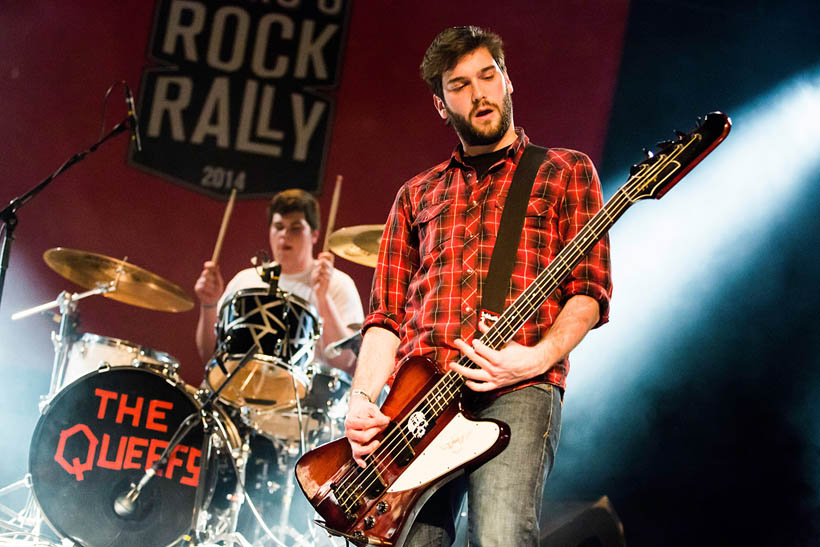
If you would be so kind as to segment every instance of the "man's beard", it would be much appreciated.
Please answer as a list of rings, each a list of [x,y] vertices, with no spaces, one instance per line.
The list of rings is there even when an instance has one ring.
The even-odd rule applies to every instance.
[[[500,119],[496,128],[490,128],[488,132],[479,132],[468,119],[450,110],[445,103],[445,108],[448,114],[448,118],[461,140],[470,146],[481,146],[493,144],[501,140],[508,130],[511,124],[512,116],[512,105],[510,93],[506,93],[503,100]],[[486,106],[496,107],[494,104],[489,105],[485,103],[474,109],[475,111],[488,107]]]

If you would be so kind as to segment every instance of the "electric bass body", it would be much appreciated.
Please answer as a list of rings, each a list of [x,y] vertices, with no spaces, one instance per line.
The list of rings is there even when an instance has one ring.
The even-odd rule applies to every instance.
[[[433,362],[423,357],[411,357],[402,365],[381,410],[392,422],[380,436],[381,444],[376,451],[365,459],[367,465],[364,469],[355,464],[347,439],[343,438],[319,447],[305,454],[296,465],[296,477],[304,493],[324,521],[321,525],[333,534],[345,537],[357,545],[401,545],[418,512],[426,500],[442,486],[463,472],[467,466],[480,464],[501,452],[509,443],[509,429],[506,423],[494,420],[476,420],[463,408],[461,397],[454,393],[441,392],[440,397],[431,399],[430,395],[440,391],[445,376],[437,371]]]

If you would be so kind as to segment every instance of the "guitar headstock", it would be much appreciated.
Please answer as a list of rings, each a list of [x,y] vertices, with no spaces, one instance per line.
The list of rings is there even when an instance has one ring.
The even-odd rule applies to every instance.
[[[712,112],[699,119],[699,125],[690,133],[676,132],[676,140],[659,143],[659,149],[654,153],[646,151],[649,158],[631,167],[629,183],[625,187],[628,199],[632,202],[649,198],[659,199],[719,144],[725,139],[731,129],[731,119],[723,112]]]

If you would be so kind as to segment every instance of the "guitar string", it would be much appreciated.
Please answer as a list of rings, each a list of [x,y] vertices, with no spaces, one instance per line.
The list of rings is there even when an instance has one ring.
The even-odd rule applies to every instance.
[[[607,209],[615,209],[615,220],[633,204],[643,188],[640,183],[644,181],[651,181],[655,174],[674,162],[696,140],[694,135],[689,143],[675,145],[675,150],[665,158],[662,154],[656,157],[664,159],[655,162],[647,169],[634,175],[617,191],[611,200],[597,212],[581,232],[581,244],[592,246],[604,235],[598,233],[609,229],[614,222]],[[361,499],[365,493],[379,479],[377,467],[366,460],[376,460],[383,468],[389,468],[399,456],[392,452],[402,441],[412,449],[404,435],[397,435],[411,415],[417,411],[407,413],[377,449],[379,452],[363,457],[369,465],[363,469],[354,464],[355,468],[344,474],[336,484],[350,485],[337,493],[337,499],[343,507],[352,501],[351,507]],[[551,281],[554,285],[560,282],[549,267],[516,299],[509,309],[511,314],[517,315],[517,324],[506,325],[505,322],[497,329],[491,329],[483,342],[492,348],[499,347],[520,329],[520,325],[536,310],[523,315],[518,310],[521,304],[528,304],[531,308],[534,302],[543,302],[542,281]],[[443,413],[466,381],[461,376],[449,370],[416,406],[428,405],[441,396],[440,392],[446,389],[449,398],[440,404]],[[583,258],[588,250],[576,243],[565,247],[569,252],[561,252],[551,264],[558,263],[568,269],[568,265]],[[459,358],[460,364],[477,368],[469,359]],[[355,478],[368,479],[371,476],[367,484],[355,482]],[[364,477],[355,477],[347,482],[353,474],[365,475]],[[356,493],[354,490],[360,490],[358,499],[352,500]],[[580,257],[571,257],[564,255],[580,254]],[[625,198],[625,203],[618,203],[619,198]],[[385,461],[382,461],[385,452],[389,453]],[[589,236],[594,235],[594,239],[590,243]],[[507,313],[502,313],[499,323]],[[634,189],[634,195],[628,193]],[[493,338],[499,332],[498,339]],[[602,219],[604,226],[599,226]]]

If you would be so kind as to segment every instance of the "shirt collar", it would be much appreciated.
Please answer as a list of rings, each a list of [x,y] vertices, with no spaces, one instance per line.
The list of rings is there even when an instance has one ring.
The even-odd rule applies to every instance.
[[[510,157],[515,165],[520,159],[524,149],[529,142],[529,139],[526,135],[522,127],[516,127],[515,131],[517,138],[509,147],[506,157]],[[463,161],[463,146],[459,143],[451,155],[450,160],[439,174],[442,175],[448,170],[453,167],[466,167]]]

